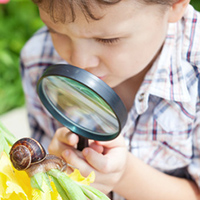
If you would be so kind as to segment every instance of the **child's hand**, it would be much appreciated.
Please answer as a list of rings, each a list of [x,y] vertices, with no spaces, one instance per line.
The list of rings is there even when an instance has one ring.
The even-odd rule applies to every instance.
[[[79,140],[78,136],[70,131],[66,128],[59,128],[56,132],[49,146],[49,153],[59,156],[61,156],[65,159],[67,163],[73,166],[78,168],[83,176],[88,176],[94,170],[96,177],[93,186],[98,189],[105,193],[109,193],[115,186],[122,177],[125,170],[128,152],[123,138],[121,135],[111,141],[105,142],[89,141],[89,147],[85,148],[82,152],[76,149]]]
[[[79,141],[79,136],[73,133],[68,129],[65,127],[63,127],[58,129],[57,130],[50,144],[48,149],[49,153],[53,154],[57,156],[61,156],[61,154],[64,150],[69,149],[73,149],[75,150]],[[96,151],[100,153],[104,152],[103,151],[103,147],[102,145],[98,145],[96,141],[90,140],[89,142],[89,146]],[[79,150],[78,153],[82,155]]]
[[[90,144],[90,147],[85,148],[82,152],[82,156],[79,155],[76,150],[71,148],[67,150],[63,151],[62,156],[66,161],[68,163],[78,168],[81,172],[83,176],[89,175],[91,171],[94,171],[96,175],[95,182],[91,185],[105,193],[109,193],[118,183],[125,172],[128,152],[123,138],[122,136],[118,136],[115,140],[107,142],[94,142]]]
[[[65,150],[69,148],[71,149],[75,149],[77,145],[78,141],[78,136],[70,131],[70,130],[65,127],[64,127],[57,129],[57,130],[50,144],[48,149],[49,153],[53,154],[57,156],[61,156],[61,153]]]

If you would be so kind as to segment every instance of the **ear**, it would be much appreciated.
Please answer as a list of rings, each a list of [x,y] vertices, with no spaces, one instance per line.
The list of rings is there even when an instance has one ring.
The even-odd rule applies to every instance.
[[[190,0],[178,0],[177,2],[172,5],[169,11],[169,13],[168,22],[171,23],[178,22],[176,21],[180,20],[184,13],[186,8],[187,8],[188,4],[189,4]]]

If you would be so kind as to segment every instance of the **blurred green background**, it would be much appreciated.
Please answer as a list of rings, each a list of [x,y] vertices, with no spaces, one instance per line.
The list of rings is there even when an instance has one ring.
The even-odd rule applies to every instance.
[[[29,0],[10,0],[9,4],[1,4],[0,7],[0,115],[14,108],[22,106],[25,104],[24,94],[22,89],[21,80],[19,69],[19,54],[21,49],[25,43],[31,36],[36,30],[43,26],[43,24],[40,20],[37,7]],[[191,3],[196,9],[200,11],[200,0],[192,0]]]
[[[40,20],[38,10],[35,4],[33,4],[31,0],[10,0],[9,4],[1,4],[0,7],[0,115],[14,108],[24,105],[25,101],[21,83],[21,79],[19,69],[19,54],[21,49],[25,43],[37,29],[44,25]]]

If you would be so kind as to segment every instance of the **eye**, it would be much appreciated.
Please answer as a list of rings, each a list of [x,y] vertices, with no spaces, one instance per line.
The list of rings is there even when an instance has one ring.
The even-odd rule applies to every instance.
[[[116,43],[121,39],[119,38],[105,39],[97,38],[96,41],[97,41],[104,44],[111,44]]]

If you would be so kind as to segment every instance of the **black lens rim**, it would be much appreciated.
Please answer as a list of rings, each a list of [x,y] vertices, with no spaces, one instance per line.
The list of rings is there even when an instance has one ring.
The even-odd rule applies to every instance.
[[[117,137],[120,133],[126,122],[127,118],[127,111],[124,105],[119,96],[115,93],[113,89],[108,86],[107,84],[97,77],[90,73],[80,68],[67,64],[58,64],[47,67],[42,76],[37,83],[37,92],[40,99],[42,103],[51,114],[56,119],[62,124],[70,130],[75,133],[86,138],[95,140],[100,141],[106,141],[111,140]],[[54,106],[46,96],[42,86],[43,79],[49,76],[60,76],[72,79],[82,84],[90,89],[101,97],[110,107],[113,111],[116,116],[119,126],[119,131],[113,134],[103,135],[97,134],[94,132],[79,126],[71,122],[71,120],[67,120],[67,117],[63,117],[63,114],[58,110],[56,106]]]

